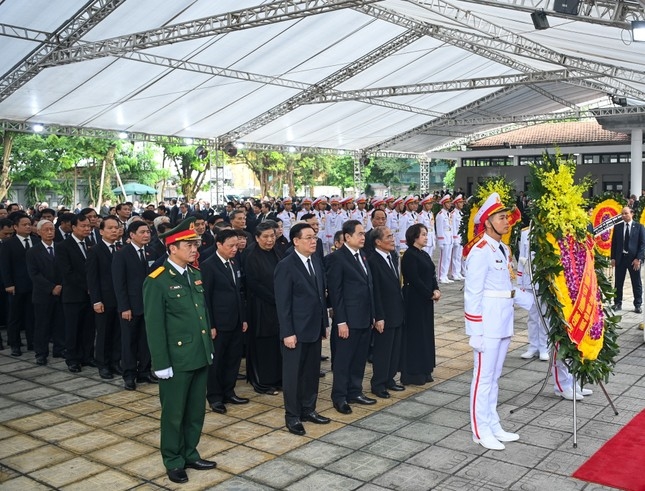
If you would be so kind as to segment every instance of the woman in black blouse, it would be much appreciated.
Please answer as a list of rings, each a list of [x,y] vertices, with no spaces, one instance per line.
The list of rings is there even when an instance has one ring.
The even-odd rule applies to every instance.
[[[431,258],[423,249],[427,245],[428,237],[428,229],[422,224],[413,224],[406,232],[406,240],[408,248],[401,260],[401,270],[403,277],[403,292],[406,314],[403,335],[401,371],[401,384],[406,385],[422,385],[433,381],[432,372],[435,366],[434,311],[434,303],[438,301],[441,295],[437,282],[435,266]]]

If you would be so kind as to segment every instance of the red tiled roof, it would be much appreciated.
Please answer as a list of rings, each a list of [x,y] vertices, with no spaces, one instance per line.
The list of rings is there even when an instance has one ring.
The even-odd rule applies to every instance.
[[[616,143],[630,143],[630,134],[605,130],[595,121],[580,122],[547,123],[531,126],[482,139],[471,143],[468,147],[475,148],[502,148],[509,145],[513,147],[520,146],[571,145],[588,145],[601,144],[609,142]]]

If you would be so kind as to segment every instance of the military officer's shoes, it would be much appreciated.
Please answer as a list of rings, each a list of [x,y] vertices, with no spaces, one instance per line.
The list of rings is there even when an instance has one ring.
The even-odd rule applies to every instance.
[[[557,390],[554,390],[555,395],[557,395],[567,400],[571,400],[572,401],[574,397],[573,389],[569,388],[562,391]],[[584,397],[581,391],[576,391],[575,396],[576,401],[580,401],[584,399]]]
[[[167,470],[167,475],[170,481],[177,483],[184,483],[188,482],[188,477],[185,470],[181,468],[171,469]]]
[[[539,355],[539,360],[542,361],[549,361],[550,357],[549,353],[547,352],[541,352]]]
[[[217,401],[210,404],[211,409],[215,412],[221,414],[226,414],[227,410],[225,405],[221,401]]]
[[[301,421],[311,422],[317,424],[326,424],[330,423],[330,419],[319,414],[315,411],[312,411],[312,412],[308,414],[301,417]]]
[[[227,403],[236,404],[236,405],[245,404],[249,403],[249,399],[247,398],[240,397],[235,394],[232,394],[234,395],[228,397],[224,397],[223,403]]]
[[[498,440],[492,436],[484,436],[478,439],[473,434],[473,441],[478,444],[490,450],[504,450],[505,446]]]
[[[193,462],[185,462],[185,468],[189,468],[197,470],[210,470],[216,468],[216,462],[202,459],[199,459]]]
[[[523,359],[531,359],[534,357],[539,355],[539,351],[530,349],[521,355],[522,360]]]
[[[504,431],[505,430],[500,429],[499,431],[495,431],[494,434],[494,438],[500,442],[510,442],[517,441],[521,438],[518,434]]]

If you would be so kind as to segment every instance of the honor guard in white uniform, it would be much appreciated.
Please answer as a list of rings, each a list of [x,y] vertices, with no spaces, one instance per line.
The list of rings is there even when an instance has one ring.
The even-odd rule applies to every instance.
[[[301,208],[296,215],[296,219],[299,221],[303,215],[313,213],[312,206],[312,202],[311,198],[307,197],[305,197],[302,201],[302,206]]]
[[[395,238],[396,245],[396,249],[397,255],[400,250],[398,238],[399,230],[399,225],[401,213],[400,212],[403,206],[403,198],[400,197],[391,202],[392,210],[387,218],[387,226],[392,232]]]
[[[451,213],[452,245],[451,259],[452,279],[458,281],[464,281],[463,270],[463,253],[462,238],[459,233],[460,225],[463,216],[462,209],[464,205],[464,198],[460,193],[452,200],[452,204],[454,207]]]
[[[351,214],[351,219],[360,221],[367,233],[372,227],[371,221],[369,218],[369,213],[366,208],[367,200],[366,196],[362,195],[357,197],[355,201],[356,205],[356,209],[353,210]]]
[[[334,246],[334,236],[336,232],[342,229],[343,220],[342,217],[342,213],[340,209],[340,198],[334,195],[330,200],[331,210],[326,213],[325,226],[325,238],[326,250],[331,251]]]
[[[504,450],[504,443],[519,440],[519,435],[507,432],[502,428],[497,410],[498,392],[498,382],[501,375],[504,361],[513,333],[514,303],[528,309],[533,300],[532,295],[512,288],[512,261],[510,249],[501,242],[501,237],[510,230],[507,209],[502,203],[498,193],[491,193],[475,216],[476,233],[485,230],[484,235],[471,250],[467,258],[464,300],[466,335],[470,336],[469,342],[474,354],[474,367],[470,395],[470,411],[473,440],[489,450]]]
[[[399,230],[396,237],[399,247],[399,251],[404,251],[408,249],[405,235],[409,227],[417,223],[418,223],[418,198],[414,196],[410,195],[404,199],[404,210],[399,219]]]
[[[281,219],[283,224],[283,233],[284,237],[289,237],[289,232],[291,227],[296,221],[296,217],[292,211],[292,201],[291,197],[287,197],[282,200],[284,208],[281,212],[277,214],[277,217]]]
[[[448,273],[450,268],[452,252],[452,223],[450,217],[451,196],[447,193],[439,202],[443,208],[437,214],[435,218],[435,226],[436,230],[437,244],[440,250],[440,255],[438,263],[438,272],[439,282],[444,284],[453,282],[448,277]]]
[[[428,242],[424,249],[432,258],[436,245],[435,220],[432,209],[434,198],[432,194],[430,194],[422,199],[420,203],[424,209],[419,214],[419,222],[426,226],[428,233]]]
[[[313,208],[313,214],[318,218],[319,229],[318,236],[321,240],[323,245],[323,252],[325,255],[330,253],[330,248],[326,240],[325,224],[326,220],[327,210],[327,198],[323,195],[314,200],[312,204]]]
[[[345,197],[340,200],[341,213],[342,219],[342,223],[343,223],[351,219],[351,216],[353,204],[353,197]]]

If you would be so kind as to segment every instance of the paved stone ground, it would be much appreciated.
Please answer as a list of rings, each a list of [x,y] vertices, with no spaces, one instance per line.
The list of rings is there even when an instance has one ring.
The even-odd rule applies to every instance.
[[[175,485],[166,478],[158,450],[160,409],[156,386],[141,385],[136,392],[123,391],[120,380],[103,382],[94,369],[84,369],[80,376],[69,373],[61,360],[51,360],[47,367],[36,366],[32,352],[13,359],[7,350],[0,352],[0,489],[24,491],[46,489],[82,490],[175,489],[261,490],[272,489],[305,490],[479,490],[520,489],[591,490],[609,489],[569,477],[579,465],[645,407],[645,354],[642,331],[637,328],[643,317],[624,312],[620,335],[621,354],[615,373],[606,387],[620,413],[616,417],[599,388],[577,406],[578,446],[573,448],[572,403],[554,396],[551,381],[530,406],[511,415],[510,410],[530,400],[540,390],[548,367],[546,362],[521,360],[526,341],[526,313],[516,311],[516,334],[510,349],[500,387],[500,412],[507,430],[520,432],[521,441],[508,444],[505,452],[488,451],[472,443],[469,426],[468,399],[473,357],[464,336],[462,282],[443,287],[443,296],[435,311],[438,364],[434,374],[435,382],[422,387],[411,387],[369,407],[354,406],[353,414],[344,416],[333,410],[330,400],[331,372],[322,381],[318,410],[334,421],[325,427],[306,423],[307,436],[299,438],[285,431],[281,396],[256,395],[246,383],[240,383],[236,392],[253,400],[247,406],[230,406],[226,416],[207,412],[200,450],[203,457],[217,460],[218,470],[206,472],[189,471],[189,484]]]

